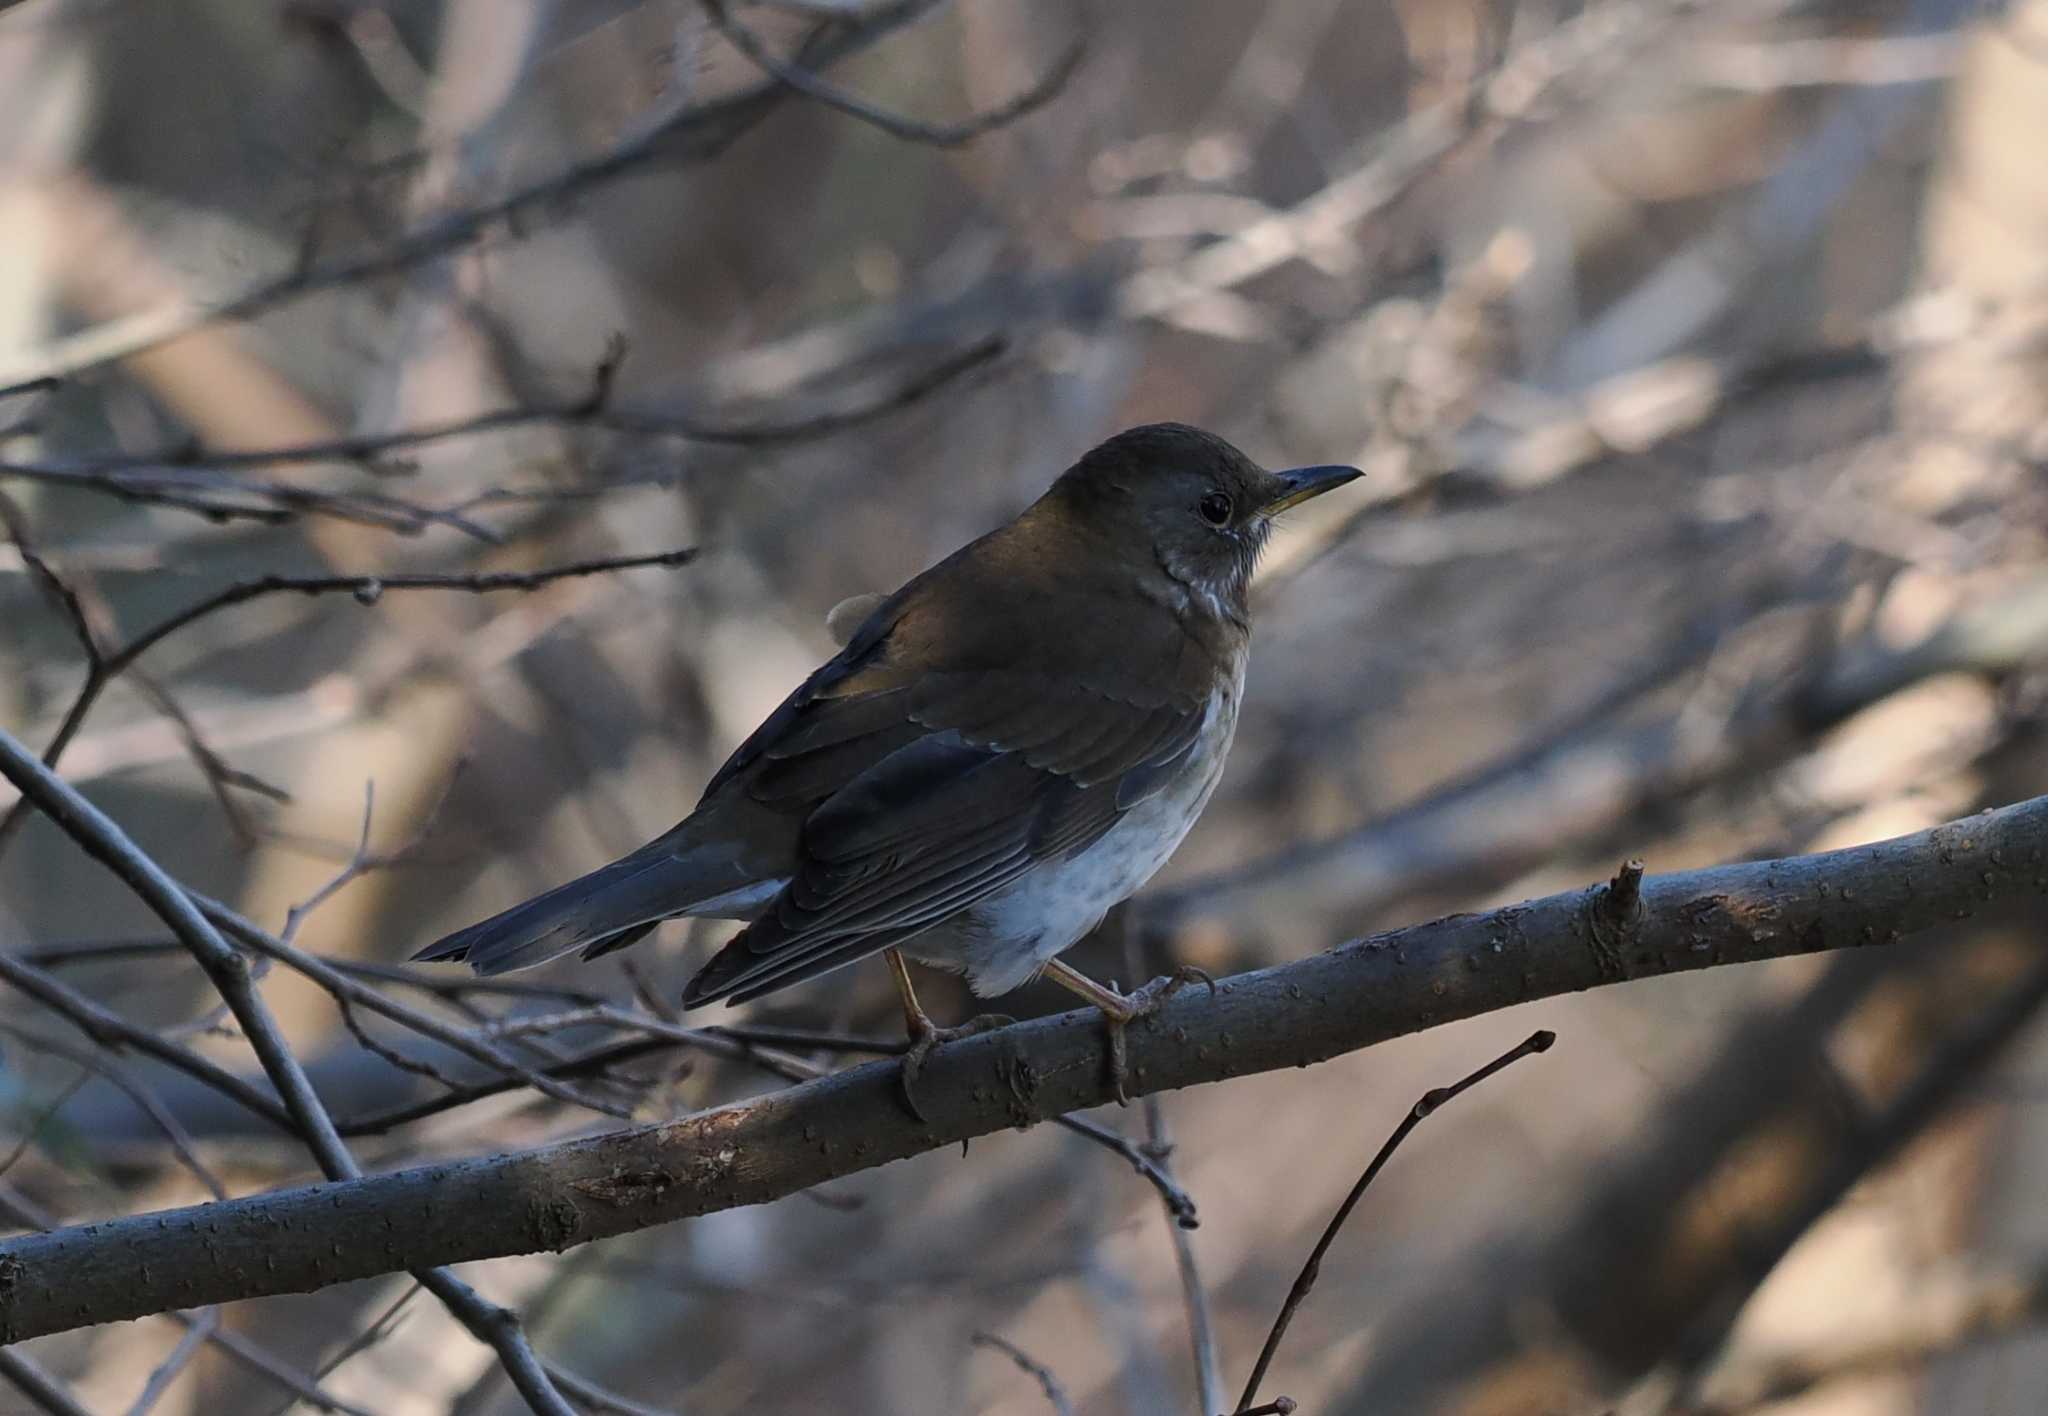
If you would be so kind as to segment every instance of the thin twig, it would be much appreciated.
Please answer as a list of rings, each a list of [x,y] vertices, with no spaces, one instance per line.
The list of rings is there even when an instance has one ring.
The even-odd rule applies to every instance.
[[[316,1379],[325,1379],[354,1357],[383,1341],[395,1331],[412,1303],[424,1289],[416,1279],[411,1283],[362,1331],[354,1335],[339,1349],[323,1361],[317,1369]],[[275,1410],[268,1416],[286,1416],[292,1407],[289,1402]]]
[[[153,1091],[103,1056],[10,1023],[0,1022],[0,1030],[33,1050],[60,1057],[109,1082],[130,1098],[156,1124],[177,1158],[217,1200],[226,1198],[227,1190],[213,1170],[199,1158],[195,1144],[180,1121]],[[3,1175],[7,1166],[0,1166]]]
[[[777,446],[812,441],[863,425],[914,403],[998,358],[1008,346],[1005,336],[990,334],[946,356],[908,378],[880,398],[854,407],[783,420],[718,422],[684,414],[614,407],[610,387],[619,366],[617,354],[609,351],[594,372],[592,389],[571,400],[520,406],[377,433],[364,433],[256,448],[210,449],[190,441],[141,451],[102,454],[42,465],[72,478],[172,469],[204,468],[217,471],[342,462],[365,464],[376,470],[410,470],[380,467],[390,456],[436,443],[536,424],[583,427],[650,438],[671,437],[690,442],[737,447]]]
[[[88,661],[88,674],[43,754],[43,764],[54,768],[104,689],[165,639],[216,612],[268,595],[290,593],[312,596],[346,593],[371,606],[387,591],[452,591],[486,593],[508,590],[532,591],[557,581],[650,566],[672,567],[687,564],[699,555],[695,547],[649,554],[598,558],[522,572],[424,573],[390,575],[266,576],[234,583],[172,613],[112,651],[100,645],[78,610],[75,620]],[[20,801],[0,821],[0,851],[4,849],[25,816],[26,801]],[[43,572],[67,606],[77,607],[76,593],[44,568]]]
[[[570,499],[612,487],[560,487],[527,494],[496,487],[440,507],[387,492],[332,491],[296,483],[228,475],[234,469],[344,462],[358,463],[377,475],[409,471],[391,455],[438,442],[533,424],[584,427],[640,438],[665,438],[736,447],[763,447],[815,441],[873,422],[912,405],[994,362],[1008,346],[1003,336],[989,334],[976,340],[865,402],[791,418],[721,423],[665,412],[614,408],[586,397],[568,403],[525,406],[375,434],[361,434],[251,449],[211,450],[190,442],[138,452],[102,454],[59,462],[0,462],[0,478],[59,485],[199,514],[213,520],[244,519],[277,525],[313,513],[410,535],[441,524],[488,545],[501,542],[499,534],[468,515],[478,508],[503,502]]]
[[[829,82],[810,69],[777,56],[756,34],[731,16],[723,0],[704,0],[704,8],[717,28],[739,50],[779,84],[902,140],[945,148],[961,146],[990,131],[1009,124],[1050,102],[1065,86],[1085,55],[1085,39],[1075,38],[1040,79],[1001,105],[952,123],[936,124],[891,112]]]
[[[112,821],[49,770],[9,733],[0,729],[0,772],[85,851],[117,875],[191,950],[230,1009],[289,1113],[295,1129],[329,1180],[359,1180],[361,1172],[264,1001],[251,985],[249,962],[220,935],[184,891]],[[415,1274],[477,1338],[496,1350],[510,1378],[538,1416],[574,1416],[573,1410],[553,1387],[511,1313],[485,1301],[447,1269],[433,1268]]]
[[[11,955],[0,952],[0,978],[68,1021],[101,1046],[131,1049],[167,1064],[231,1099],[288,1135],[295,1133],[292,1118],[277,1101],[240,1076],[208,1058],[132,1022],[51,975]]]
[[[1176,1181],[1160,1160],[1146,1148],[1136,1145],[1114,1131],[1080,1117],[1064,1117],[1061,1122],[1066,1128],[1113,1151],[1127,1160],[1140,1175],[1154,1186],[1176,1230],[1191,1230],[1200,1226],[1196,1202]]]
[[[1522,1058],[1549,1050],[1556,1034],[1540,1029],[1521,1043],[1449,1087],[1433,1089],[1417,1101],[1377,1153],[1330,1220],[1286,1298],[1259,1355],[1237,1407],[1237,1416],[1251,1416],[1257,1392],[1292,1318],[1311,1291],[1319,1275],[1321,1262],[1359,1200],[1408,1135],[1422,1122],[1453,1099]]]
[[[1223,1392],[1218,1354],[1206,1289],[1200,1273],[1190,1232],[1196,1225],[1176,1215],[1168,1204],[1169,1230],[1188,1323],[1190,1348],[1202,1412],[1220,1411]],[[1160,1101],[1155,1095],[1143,1099],[1148,1135],[1145,1151],[1165,1175],[1173,1147]]]
[[[68,1083],[25,1125],[21,1126],[21,1134],[12,1149],[0,1163],[0,1179],[4,1179],[29,1151],[33,1149],[42,1130],[70,1101],[92,1076],[91,1070],[81,1067],[79,1073]]]
[[[970,1339],[972,1345],[1001,1353],[1038,1383],[1046,1398],[1058,1416],[1072,1416],[1073,1408],[1069,1398],[1051,1370],[1019,1347],[996,1334],[984,1330],[975,1332]]]
[[[112,615],[97,600],[88,608],[88,595],[53,569],[33,545],[26,516],[11,498],[0,492],[0,519],[40,591],[55,605],[64,618],[87,663],[87,678],[76,697],[88,704],[113,675],[108,670],[101,636],[94,621],[109,622]],[[189,754],[198,766],[236,834],[246,842],[254,839],[254,830],[230,789],[252,790],[279,800],[289,800],[289,794],[226,763],[205,741],[196,724],[171,693],[152,678],[129,666],[136,686],[175,726]],[[19,805],[0,821],[0,850],[4,846],[20,811]],[[72,712],[81,711],[75,702]]]
[[[1186,1314],[1199,1403],[1204,1416],[1221,1410],[1223,1396],[1220,1369],[1206,1287],[1202,1280],[1190,1233],[1199,1223],[1191,1209],[1185,1214],[1178,1212],[1164,1189],[1170,1234]],[[1148,1138],[1142,1152],[1169,1185],[1173,1184],[1169,1167],[1174,1149],[1160,1099],[1150,1094],[1142,1102]],[[1125,904],[1115,910],[1107,927],[1120,936],[1125,968],[1133,979],[1147,976],[1143,935],[1132,927],[1131,905]]]
[[[196,891],[186,891],[204,917],[246,949],[285,965],[335,996],[388,1019],[567,1104],[605,1112],[611,1108],[525,1064],[504,1050],[463,1029],[401,1002],[366,984],[331,964],[275,937],[221,902]]]
[[[345,1136],[384,1135],[395,1128],[531,1085],[518,1071],[507,1071],[485,1080],[452,1084],[444,1094],[354,1117],[338,1123],[338,1130]],[[617,1064],[664,1052],[684,1044],[670,1038],[645,1036],[553,1062],[534,1071],[554,1081],[601,1075]]]
[[[219,1309],[210,1307],[198,1312],[171,1352],[152,1370],[143,1388],[127,1411],[127,1416],[147,1416],[171,1385],[184,1371],[220,1326]]]
[[[561,1388],[593,1410],[618,1416],[676,1416],[671,1409],[655,1407],[635,1401],[575,1373],[552,1361],[544,1363],[549,1374]]]

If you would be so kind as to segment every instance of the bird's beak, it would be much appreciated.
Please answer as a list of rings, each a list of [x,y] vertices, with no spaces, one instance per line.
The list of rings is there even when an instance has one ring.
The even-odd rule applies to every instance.
[[[1363,474],[1359,469],[1342,465],[1318,465],[1282,471],[1275,474],[1285,488],[1280,495],[1259,509],[1263,516],[1272,517],[1311,498],[1360,478]]]

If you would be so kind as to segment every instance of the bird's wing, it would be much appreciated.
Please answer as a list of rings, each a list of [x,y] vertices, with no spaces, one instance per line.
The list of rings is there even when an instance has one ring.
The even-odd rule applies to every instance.
[[[911,673],[894,666],[885,649],[868,664],[817,687],[736,772],[732,785],[766,807],[803,814],[797,870],[776,901],[692,981],[684,1005],[757,996],[908,940],[1003,888],[1036,866],[1092,845],[1132,806],[1158,790],[1194,746],[1208,708],[1208,678],[1192,673],[1164,674],[1119,695],[1053,666],[940,668]]]

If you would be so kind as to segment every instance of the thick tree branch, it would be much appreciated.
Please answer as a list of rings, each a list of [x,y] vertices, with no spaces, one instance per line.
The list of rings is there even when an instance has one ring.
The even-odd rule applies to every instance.
[[[1078,1011],[1012,1026],[940,1049],[927,1064],[920,1090],[923,1124],[900,1107],[895,1061],[870,1063],[754,1100],[659,1124],[538,1148],[19,1237],[0,1244],[0,1343],[181,1307],[310,1289],[400,1269],[568,1247],[690,1216],[772,1200],[844,1175],[1109,1100],[1105,1035],[1095,1013]],[[1630,910],[1609,907],[1609,884],[1394,931],[1178,996],[1129,1036],[1130,1086],[1141,1094],[1308,1063],[1505,1006],[1628,979],[1902,939],[1977,912],[2048,895],[2048,796],[1885,842],[1831,853],[1641,878]]]

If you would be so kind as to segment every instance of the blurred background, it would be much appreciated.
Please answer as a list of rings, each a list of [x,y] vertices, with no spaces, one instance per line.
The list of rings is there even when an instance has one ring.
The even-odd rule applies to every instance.
[[[1636,855],[1657,871],[1869,841],[2048,790],[2048,161],[2048,2],[1935,0],[780,1],[709,10],[692,0],[25,0],[0,10],[0,718],[179,875],[384,992],[547,1066],[638,1038],[631,1059],[578,1074],[591,1108],[512,1089],[458,1106],[434,1101],[484,1075],[473,1061],[275,968],[263,988],[367,1167],[514,1149],[782,1086],[761,1068],[637,1034],[728,928],[672,926],[630,953],[470,991],[449,970],[391,971],[424,942],[635,846],[683,815],[726,752],[823,656],[834,603],[894,585],[1021,508],[1085,447],[1128,424],[1171,418],[1218,430],[1270,465],[1354,461],[1370,480],[1304,510],[1261,569],[1253,676],[1233,762],[1207,817],[1123,923],[1142,968],[1250,969],[1393,925],[1587,883]],[[1230,1405],[1290,1281],[1340,1197],[1407,1107],[1541,1025],[1561,1040],[1422,1127],[1340,1237],[1265,1386],[1313,1413],[2017,1415],[2048,1390],[2048,1030],[1989,1010],[2043,961],[2040,919],[1974,917],[1941,942],[1643,981],[1443,1028],[1317,1067],[1167,1096],[1155,1116],[1202,1223],[1185,1236]],[[850,1178],[813,1195],[465,1273],[617,1411],[1201,1412],[1175,1233],[1153,1190],[1101,1146],[1044,1125]],[[307,1181],[305,1152],[218,1090],[75,1023],[90,1006],[254,1077],[205,980],[139,905],[43,820],[0,826],[0,1209],[18,1230]],[[19,1348],[90,1413],[496,1413],[523,1410],[487,1351],[401,1277],[62,1335]],[[749,1022],[891,1036],[897,1005],[879,965],[763,1000]],[[483,593],[398,579],[541,569],[695,547],[695,558]],[[120,647],[227,586],[265,576],[379,578],[226,604],[119,663]],[[1096,940],[1071,957],[1095,976],[1132,977],[1124,943]],[[934,975],[925,1001],[945,1022],[975,1005]],[[1069,1004],[1036,984],[1002,1005],[1020,1016]],[[1013,1343],[1057,1382],[1049,1393],[982,1334]],[[1140,1107],[1093,1118],[1144,1142]],[[0,1386],[0,1412],[61,1410]]]

